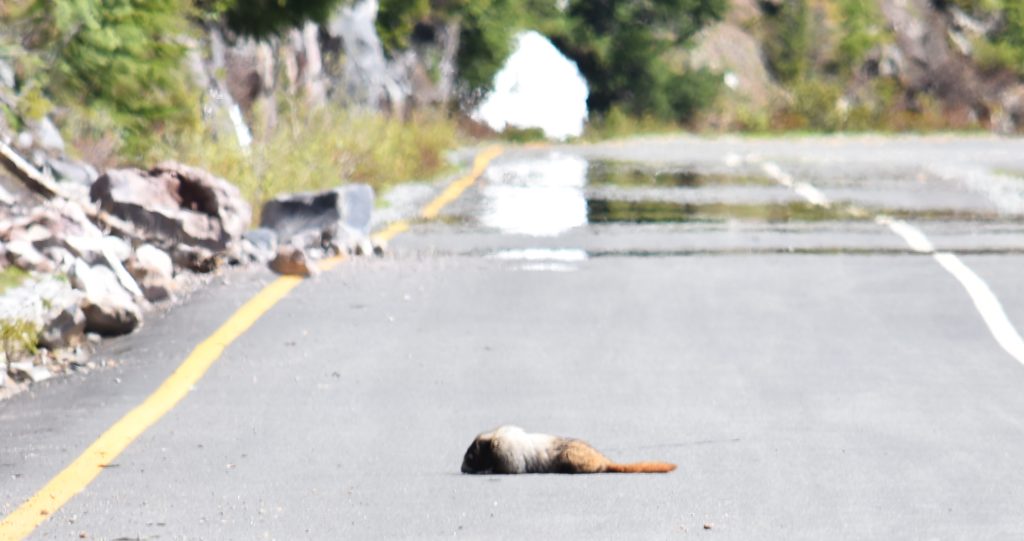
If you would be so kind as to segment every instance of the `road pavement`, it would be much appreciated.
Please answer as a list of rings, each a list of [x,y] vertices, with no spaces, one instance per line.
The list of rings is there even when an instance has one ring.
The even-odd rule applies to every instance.
[[[1000,341],[969,288],[930,254],[916,250],[884,220],[903,222],[966,265],[993,293],[1018,334],[1024,325],[1024,141],[985,137],[753,139],[669,137],[609,144],[509,151],[432,223],[419,223],[392,241],[386,258],[352,260],[299,286],[234,342],[183,402],[139,438],[92,483],[36,530],[30,539],[373,539],[377,538],[590,539],[1004,539],[1024,536],[1024,467],[1024,366]],[[96,358],[117,360],[117,367],[47,383],[0,405],[0,513],[6,514],[34,493],[118,418],[143,400],[189,352],[273,275],[257,270],[232,273],[130,337],[108,341]],[[668,475],[471,476],[458,473],[462,455],[475,434],[505,423],[586,440],[615,460],[669,460],[680,467]],[[423,197],[422,186],[391,197]]]

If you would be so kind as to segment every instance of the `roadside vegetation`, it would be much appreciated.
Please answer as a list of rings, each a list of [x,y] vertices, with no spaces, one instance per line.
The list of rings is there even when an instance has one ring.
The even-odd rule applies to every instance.
[[[865,60],[895,39],[875,0],[790,0],[757,3],[760,15],[748,30],[757,36],[772,78],[785,94],[767,107],[733,109],[729,123],[707,122],[722,106],[723,72],[691,66],[687,57],[701,30],[729,15],[730,0],[614,0],[610,2],[535,0],[380,0],[376,28],[387,54],[394,59],[422,43],[424,28],[450,28],[458,32],[457,81],[444,104],[397,115],[348,108],[337,99],[320,108],[308,107],[302,96],[280,93],[260,105],[273,108],[273,126],[250,121],[255,137],[251,149],[210,130],[204,118],[204,91],[191,83],[187,56],[202,45],[209,27],[223,28],[228,35],[280,41],[286,32],[308,21],[322,22],[347,0],[313,0],[306,2],[219,0],[13,0],[0,4],[0,58],[12,64],[18,81],[15,96],[0,100],[0,121],[16,132],[26,123],[45,117],[53,118],[71,145],[70,153],[101,168],[117,165],[147,166],[170,157],[202,166],[238,184],[253,204],[282,191],[315,189],[345,181],[366,181],[381,189],[406,179],[431,177],[444,167],[444,152],[474,136],[461,129],[467,112],[484,98],[521,29],[537,29],[578,66],[590,86],[587,140],[690,129],[737,129],[758,133],[821,131],[892,131],[981,128],[975,120],[948,115],[941,101],[927,92],[908,92],[895,78],[864,74]],[[958,9],[991,27],[972,42],[974,60],[983,72],[1024,75],[1024,3],[1014,0],[936,0],[939,9]],[[511,142],[536,140],[538,132],[514,128],[505,135]],[[434,81],[441,75],[432,70],[425,75]]]
[[[0,269],[0,293],[17,286],[29,278],[29,274],[25,271],[19,268],[11,266]]]
[[[454,121],[439,112],[424,111],[407,120],[329,105],[317,109],[299,108],[279,113],[277,127],[270,133],[255,133],[253,143],[249,149],[242,149],[234,138],[216,138],[204,131],[183,134],[171,141],[150,149],[151,163],[167,155],[177,156],[178,160],[204,168],[235,183],[258,213],[260,203],[280,193],[326,189],[347,181],[368,183],[380,192],[402,181],[429,178],[443,171],[448,166],[443,154],[458,144],[459,138]]]
[[[445,167],[444,152],[460,144],[459,117],[482,99],[511,50],[516,33],[527,28],[539,28],[576,63],[591,82],[591,106],[598,132],[615,135],[688,121],[715,99],[719,76],[703,70],[688,70],[671,62],[672,51],[687,44],[702,26],[723,16],[727,0],[618,1],[615,9],[597,9],[593,2],[571,0],[561,10],[554,1],[481,0],[477,1],[381,0],[376,27],[388,54],[395,57],[413,45],[412,37],[424,23],[449,24],[459,31],[458,78],[449,107],[420,109],[400,117],[330,102],[320,107],[308,107],[302,96],[280,94],[258,105],[276,110],[251,112],[275,119],[271,126],[252,120],[253,144],[243,149],[236,140],[214,132],[204,122],[204,90],[192,85],[187,58],[210,25],[219,25],[233,35],[273,40],[306,21],[324,21],[344,0],[297,2],[214,0],[16,0],[0,5],[0,58],[12,63],[18,79],[17,96],[1,105],[8,127],[17,132],[26,123],[48,116],[57,122],[74,155],[101,168],[128,165],[147,167],[168,157],[203,167],[236,183],[254,206],[280,192],[323,188],[344,181],[368,182],[380,190],[406,179],[431,177]],[[531,140],[538,134],[526,130],[508,135],[509,139]]]

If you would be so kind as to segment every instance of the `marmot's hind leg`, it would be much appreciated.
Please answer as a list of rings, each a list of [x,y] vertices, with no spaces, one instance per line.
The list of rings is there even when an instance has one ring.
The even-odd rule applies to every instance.
[[[584,442],[577,440],[568,440],[559,453],[556,462],[558,473],[600,473],[605,471],[610,461],[599,452]]]

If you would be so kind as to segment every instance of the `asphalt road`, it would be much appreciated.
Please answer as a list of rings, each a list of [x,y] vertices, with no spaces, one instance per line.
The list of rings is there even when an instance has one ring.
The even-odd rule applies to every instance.
[[[31,539],[361,539],[386,538],[627,539],[1012,539],[1024,537],[1024,367],[996,338],[963,282],[874,216],[905,220],[940,250],[954,252],[993,292],[1019,333],[1024,320],[1024,141],[989,138],[842,138],[763,140],[667,138],[614,144],[514,151],[498,159],[482,179],[432,223],[417,225],[394,240],[385,258],[353,260],[299,286],[230,347],[184,401],[136,441],[87,488],[37,529]],[[97,356],[118,361],[116,368],[53,381],[0,405],[0,513],[6,514],[36,491],[120,416],[139,402],[271,274],[237,271],[126,339],[111,340]],[[475,434],[506,423],[587,440],[614,459],[675,461],[680,469],[668,475],[470,476],[458,473],[462,454]],[[394,193],[397,207],[424,196],[424,189]],[[808,202],[821,195],[829,208]]]

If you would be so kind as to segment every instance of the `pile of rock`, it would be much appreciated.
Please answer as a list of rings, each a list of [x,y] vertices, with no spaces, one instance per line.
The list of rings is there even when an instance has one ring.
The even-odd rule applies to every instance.
[[[367,255],[381,252],[380,248],[372,245],[369,234],[374,198],[373,188],[363,184],[353,184],[322,192],[281,195],[264,204],[261,214],[260,228],[244,235],[244,249],[258,259],[269,261],[270,267],[278,273],[308,276],[316,274],[315,260],[339,254]]]
[[[108,169],[88,187],[88,199],[77,199],[66,194],[23,197],[13,202],[0,202],[0,267],[22,269],[30,278],[23,284],[0,294],[0,327],[6,347],[15,331],[32,335],[20,355],[12,351],[0,352],[8,363],[6,372],[18,379],[36,381],[62,369],[54,358],[74,359],[101,336],[125,334],[139,327],[149,303],[173,300],[182,280],[190,282],[194,273],[210,272],[226,264],[261,262],[282,274],[315,275],[316,260],[340,253],[369,254],[375,251],[368,238],[374,193],[367,185],[351,185],[323,192],[280,196],[263,206],[260,228],[246,232],[252,213],[236,186],[201,169],[167,161],[151,169]],[[63,350],[74,353],[55,356],[52,352]],[[62,192],[55,183],[48,192]],[[45,185],[48,175],[39,176]]]
[[[368,236],[374,191],[367,186],[352,186],[319,193],[279,197],[264,208],[261,228],[248,232],[253,211],[233,184],[200,169],[173,162],[161,163],[151,169],[109,169],[101,175],[91,165],[68,156],[61,135],[50,118],[16,118],[0,115],[0,269],[6,282],[23,281],[0,294],[0,398],[9,374],[19,381],[38,381],[65,369],[102,336],[125,334],[138,328],[150,303],[171,301],[187,285],[195,283],[195,273],[209,273],[226,264],[261,262],[282,273],[308,275],[315,273],[317,259],[340,252],[371,252]],[[19,111],[14,70],[0,58],[0,104],[7,112]]]
[[[9,347],[14,332],[34,335],[22,350],[35,350],[33,369],[24,369],[11,351],[3,351],[9,374],[34,380],[44,377],[49,352],[62,348],[79,348],[88,343],[85,335],[122,335],[140,327],[148,303],[174,299],[182,273],[214,270],[227,258],[225,254],[240,250],[242,235],[251,218],[251,210],[235,186],[204,171],[168,161],[148,171],[115,168],[98,177],[88,190],[89,199],[78,200],[70,196],[21,196],[16,201],[0,204],[0,267],[22,269],[29,277],[25,283],[0,295],[0,331],[4,332],[4,345]]]

